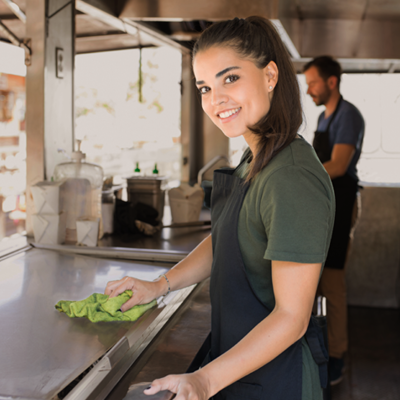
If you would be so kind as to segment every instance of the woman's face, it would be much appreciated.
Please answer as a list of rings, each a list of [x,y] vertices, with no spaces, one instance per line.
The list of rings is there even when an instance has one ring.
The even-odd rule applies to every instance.
[[[203,109],[211,119],[223,132],[227,137],[232,138],[243,135],[248,143],[255,137],[247,128],[258,122],[269,110],[272,91],[276,84],[277,74],[276,64],[272,62],[262,69],[258,68],[252,61],[240,58],[234,50],[224,47],[213,47],[200,52],[195,56],[193,67],[197,86],[201,95]]]

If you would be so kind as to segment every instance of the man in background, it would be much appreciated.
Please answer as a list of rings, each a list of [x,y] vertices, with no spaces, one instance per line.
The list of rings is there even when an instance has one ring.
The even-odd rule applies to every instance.
[[[336,214],[331,243],[317,293],[325,296],[327,300],[327,312],[329,355],[329,375],[331,386],[338,383],[343,379],[344,355],[348,348],[347,315],[347,299],[344,269],[349,243],[353,212],[356,202],[358,187],[357,163],[360,157],[365,129],[364,119],[358,109],[351,103],[343,99],[340,93],[340,83],[342,71],[340,64],[330,56],[322,56],[316,58],[305,65],[303,69],[308,87],[307,93],[311,96],[317,106],[324,105],[326,110],[319,115],[317,130],[314,137],[313,146],[320,160],[331,178],[335,193],[336,205]]]

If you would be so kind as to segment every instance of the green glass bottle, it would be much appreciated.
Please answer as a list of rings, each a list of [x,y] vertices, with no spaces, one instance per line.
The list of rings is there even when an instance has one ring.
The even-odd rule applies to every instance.
[[[156,162],[153,170],[153,172],[152,170],[153,175],[158,175],[159,173],[158,169],[157,168],[157,164]]]

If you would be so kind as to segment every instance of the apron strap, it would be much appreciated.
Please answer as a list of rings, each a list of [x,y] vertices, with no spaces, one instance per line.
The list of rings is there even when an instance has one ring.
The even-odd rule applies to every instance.
[[[191,373],[196,371],[203,365],[206,358],[209,354],[211,347],[211,332],[210,332],[201,347],[191,363],[189,367],[186,372],[187,373]]]
[[[331,124],[335,118],[341,103],[343,99],[343,96],[340,96],[340,98],[333,114],[332,115],[332,116],[325,131],[325,132],[329,132],[329,129]]]
[[[314,360],[317,364],[319,368],[319,372],[321,387],[326,389],[328,381],[328,361],[329,357],[328,355],[326,341],[324,338],[323,330],[326,330],[326,317],[318,317],[312,316],[305,336]]]

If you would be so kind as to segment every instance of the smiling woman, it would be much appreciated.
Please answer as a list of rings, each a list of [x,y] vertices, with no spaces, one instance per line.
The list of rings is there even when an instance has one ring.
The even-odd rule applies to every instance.
[[[236,170],[218,170],[214,172],[211,215],[212,233],[186,258],[154,282],[145,282],[129,277],[108,283],[105,293],[113,297],[127,290],[133,290],[133,297],[121,307],[125,311],[137,304],[144,304],[161,295],[199,282],[210,276],[211,321],[212,331],[202,348],[206,354],[198,353],[187,374],[169,376],[155,380],[145,392],[150,395],[167,389],[177,394],[176,399],[207,400],[267,399],[272,400],[322,400],[322,386],[326,385],[326,351],[322,344],[322,334],[310,315],[322,266],[325,260],[334,218],[334,195],[329,177],[310,146],[296,133],[302,122],[298,83],[289,57],[279,36],[270,22],[260,17],[251,17],[244,20],[237,19],[215,23],[203,33],[194,48],[193,68],[204,111],[228,138],[243,137],[249,146]]]
[[[254,152],[255,158],[248,176],[249,181],[268,164],[272,157],[284,148],[294,139],[302,122],[302,115],[299,88],[293,66],[288,53],[277,32],[270,22],[260,17],[250,17],[245,20],[237,19],[221,24],[215,24],[212,29],[206,30],[196,43],[193,52],[193,66],[195,74],[199,79],[196,83],[202,96],[203,109],[222,131],[229,137],[235,137],[240,135],[231,136],[227,127],[222,128],[222,123],[232,120],[221,114],[239,109],[239,113],[247,115],[243,120],[247,133],[255,133],[253,141],[258,150]],[[240,91],[244,88],[246,96],[251,103],[245,106],[245,113],[240,104],[234,105],[235,101],[244,101]],[[229,95],[235,96],[229,99],[230,103],[226,104]]]

